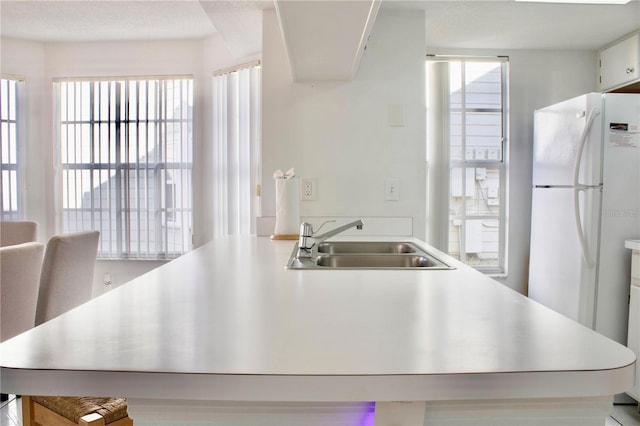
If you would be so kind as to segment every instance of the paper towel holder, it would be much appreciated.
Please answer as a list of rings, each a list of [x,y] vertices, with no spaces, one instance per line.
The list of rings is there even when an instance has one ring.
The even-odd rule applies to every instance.
[[[300,224],[299,203],[299,181],[295,176],[294,169],[290,169],[287,173],[283,174],[278,170],[274,174],[276,190],[276,220],[273,234],[271,240],[298,240],[298,229]]]

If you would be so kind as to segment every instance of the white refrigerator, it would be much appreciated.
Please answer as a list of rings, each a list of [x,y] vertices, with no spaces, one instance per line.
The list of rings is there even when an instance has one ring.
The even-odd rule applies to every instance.
[[[640,238],[640,94],[611,94],[591,93],[534,111],[534,141],[532,219],[528,295],[533,299],[621,343],[626,344],[630,283],[630,256],[624,245],[624,240]]]

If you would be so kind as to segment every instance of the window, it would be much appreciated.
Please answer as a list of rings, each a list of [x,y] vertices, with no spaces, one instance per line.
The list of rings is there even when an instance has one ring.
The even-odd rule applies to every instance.
[[[508,61],[504,58],[484,59],[460,58],[434,58],[427,61],[428,114],[427,125],[437,127],[438,131],[428,130],[430,137],[427,144],[441,144],[437,149],[427,149],[432,153],[437,152],[436,162],[443,164],[439,176],[433,176],[432,185],[445,183],[448,189],[434,206],[442,206],[446,211],[440,214],[442,229],[446,229],[439,241],[440,248],[462,261],[486,273],[505,274],[506,242],[506,194],[507,102]]]
[[[62,80],[55,83],[57,99],[58,133],[58,155],[62,172],[61,179],[62,227],[65,233],[93,229],[101,231],[99,258],[163,259],[176,257],[190,250],[192,238],[193,79],[189,77],[172,78],[82,80]]]
[[[23,83],[22,79],[16,78],[3,78],[0,81],[0,184],[1,191],[0,202],[1,220],[6,221],[21,220],[23,211],[21,207],[22,199],[21,173],[22,153],[22,147],[20,142],[21,132],[19,120],[19,113],[20,93]]]
[[[214,173],[213,195],[214,203],[214,237],[232,234],[245,235],[255,233],[255,221],[260,212],[261,119],[260,98],[261,68],[259,62],[239,66],[234,69],[220,71],[213,76],[213,135],[214,151],[213,155]]]

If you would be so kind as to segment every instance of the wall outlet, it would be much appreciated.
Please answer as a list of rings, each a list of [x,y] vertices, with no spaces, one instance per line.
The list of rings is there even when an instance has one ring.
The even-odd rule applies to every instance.
[[[399,179],[395,178],[389,178],[385,180],[385,195],[384,199],[388,201],[399,201],[399,194],[400,188]]]
[[[300,192],[300,199],[304,201],[311,201],[316,200],[317,196],[316,191],[317,193],[317,184],[315,178],[301,178]]]

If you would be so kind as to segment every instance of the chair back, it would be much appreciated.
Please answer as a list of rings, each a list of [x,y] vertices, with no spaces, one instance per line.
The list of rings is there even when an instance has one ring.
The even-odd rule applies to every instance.
[[[23,244],[19,244],[0,248],[0,341],[4,341],[34,327],[41,267],[45,245],[38,242],[29,242]]]
[[[2,247],[30,242],[37,242],[38,223],[34,221],[2,221],[0,224],[0,247]]]
[[[48,241],[43,261],[36,315],[36,325],[43,323],[91,299],[92,290],[100,231],[87,231],[53,236]]]

